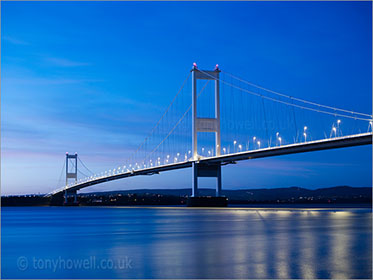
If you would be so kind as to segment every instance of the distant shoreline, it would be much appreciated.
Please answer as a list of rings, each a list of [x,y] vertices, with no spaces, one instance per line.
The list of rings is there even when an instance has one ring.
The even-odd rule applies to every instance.
[[[228,198],[228,203],[229,207],[235,207],[256,208],[260,207],[293,208],[332,208],[339,207],[356,208],[360,207],[367,208],[372,208],[372,187],[359,187],[339,186],[337,187],[315,189],[313,190],[297,187],[266,189],[245,189],[231,190],[227,189],[223,190],[222,195]],[[78,204],[81,206],[183,206],[187,204],[188,199],[191,195],[191,190],[189,189],[145,189],[118,191],[82,193],[78,194]],[[1,196],[1,206],[60,206],[64,205],[63,193],[59,193],[50,198],[43,195],[33,195]],[[200,189],[200,196],[208,197],[215,196],[215,190],[211,189]],[[68,205],[73,205],[72,197],[70,199]]]

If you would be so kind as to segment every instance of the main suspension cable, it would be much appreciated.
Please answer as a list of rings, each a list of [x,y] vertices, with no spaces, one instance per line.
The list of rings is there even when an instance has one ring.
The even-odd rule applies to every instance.
[[[284,101],[280,100],[254,92],[248,90],[232,84],[223,80],[217,78],[202,70],[198,70],[208,76],[212,77],[212,78],[228,85],[235,88],[246,92],[252,95],[255,95],[272,101],[284,104],[290,106],[292,106],[303,109],[316,112],[327,114],[334,116],[338,116],[352,119],[356,119],[366,121],[372,121],[372,119],[368,119],[360,117],[346,115],[339,113],[333,112],[335,113],[325,111],[318,109],[311,108],[300,105],[294,104]]]
[[[372,115],[352,111],[335,107],[325,105],[298,98],[283,94],[263,87],[247,81],[234,75],[230,73],[221,71],[222,72],[230,76],[235,79],[239,80],[239,81],[255,87],[282,97],[283,97],[300,102],[308,104],[319,107],[321,107],[332,110],[337,111],[339,111],[356,115],[359,115],[368,117],[372,118]]]

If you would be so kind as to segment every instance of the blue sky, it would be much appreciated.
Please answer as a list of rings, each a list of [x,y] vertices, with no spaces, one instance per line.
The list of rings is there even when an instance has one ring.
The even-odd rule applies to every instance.
[[[195,61],[203,68],[213,68],[216,63],[223,69],[261,85],[296,97],[371,114],[372,69],[371,2],[192,2],[1,2],[1,92],[2,194],[41,193],[53,190],[56,186],[62,168],[65,152],[77,152],[92,171],[99,172],[120,165],[145,137],[173,98]],[[366,146],[243,162],[223,169],[223,188],[242,188],[299,186],[311,188],[340,185],[371,186],[371,146]],[[191,183],[190,169],[155,176],[123,180],[89,188],[87,191],[133,188],[163,188],[189,187]],[[214,186],[212,178],[200,181],[202,187]]]

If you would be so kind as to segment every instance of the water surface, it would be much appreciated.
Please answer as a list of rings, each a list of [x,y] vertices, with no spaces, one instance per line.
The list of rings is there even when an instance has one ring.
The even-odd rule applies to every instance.
[[[334,278],[372,278],[372,221],[371,209],[237,209],[233,208],[217,209],[122,207],[6,207],[1,209],[2,226],[1,241],[1,258],[2,278]]]

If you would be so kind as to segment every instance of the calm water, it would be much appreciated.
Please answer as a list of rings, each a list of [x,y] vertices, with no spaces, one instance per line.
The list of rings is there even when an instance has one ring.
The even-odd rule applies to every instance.
[[[131,208],[57,207],[2,207],[1,258],[2,278],[372,278],[372,221],[371,209],[321,210],[249,209]]]

